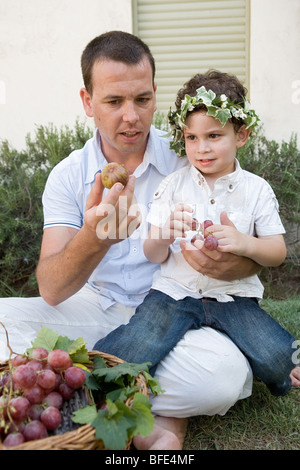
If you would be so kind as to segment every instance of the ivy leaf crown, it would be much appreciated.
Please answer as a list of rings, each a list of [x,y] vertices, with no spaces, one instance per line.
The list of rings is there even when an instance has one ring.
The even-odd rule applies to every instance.
[[[247,129],[254,131],[259,122],[259,118],[253,109],[250,108],[250,104],[244,96],[242,104],[231,102],[225,94],[218,96],[211,90],[206,91],[206,87],[202,86],[196,90],[196,96],[192,97],[187,93],[181,103],[181,107],[180,111],[174,111],[170,110],[168,114],[168,118],[171,130],[168,135],[173,137],[172,141],[170,141],[170,148],[176,152],[179,157],[186,157],[185,144],[183,136],[183,131],[186,126],[185,124],[187,113],[193,111],[194,108],[202,104],[207,108],[207,115],[219,120],[223,128],[229,119],[234,118],[241,120],[245,124]]]

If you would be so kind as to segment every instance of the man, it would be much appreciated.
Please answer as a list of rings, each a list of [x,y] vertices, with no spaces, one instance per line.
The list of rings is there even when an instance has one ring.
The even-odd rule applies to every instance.
[[[152,276],[157,267],[146,261],[142,248],[145,225],[136,209],[137,200],[140,213],[149,208],[155,189],[164,176],[185,164],[169,150],[167,141],[150,125],[156,107],[154,74],[155,70],[154,60],[147,46],[137,38],[127,33],[115,31],[103,34],[89,43],[82,55],[82,69],[85,87],[79,92],[86,114],[94,119],[97,129],[94,137],[80,150],[74,152],[54,169],[49,177],[43,197],[45,224],[37,275],[41,298],[25,299],[0,299],[0,320],[6,325],[13,350],[23,352],[35,336],[42,324],[74,339],[82,335],[90,350],[97,340],[121,324],[128,322],[138,304],[142,301],[151,286]],[[252,375],[246,360],[228,338],[209,328],[197,331],[190,331],[159,366],[156,374],[165,393],[151,399],[156,422],[153,433],[146,439],[137,437],[134,442],[138,449],[182,449],[187,419],[191,415],[224,413],[239,399],[250,395]],[[220,278],[239,278],[255,272],[258,268],[252,261],[232,255],[212,254],[208,252],[184,250],[184,255],[193,268],[209,276]],[[124,163],[131,176],[125,188],[117,182],[108,192],[101,184],[99,171],[110,161]],[[107,223],[109,207],[115,216],[114,223]]]

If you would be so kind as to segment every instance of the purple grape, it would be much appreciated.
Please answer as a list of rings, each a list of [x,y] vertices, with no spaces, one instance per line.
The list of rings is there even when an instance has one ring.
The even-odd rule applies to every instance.
[[[218,246],[218,242],[217,238],[212,235],[208,235],[205,239],[204,244],[205,248],[211,251],[216,250]]]
[[[3,443],[4,448],[5,447],[13,447],[21,444],[24,443],[25,439],[22,433],[18,432],[17,432],[9,434],[4,440]]]

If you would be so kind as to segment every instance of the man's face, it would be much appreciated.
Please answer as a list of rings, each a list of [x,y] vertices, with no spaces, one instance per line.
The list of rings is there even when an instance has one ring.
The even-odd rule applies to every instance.
[[[121,161],[132,155],[142,158],[146,147],[149,131],[156,105],[156,85],[153,85],[152,70],[149,61],[145,58],[140,63],[133,65],[128,65],[124,63],[109,60],[96,62],[93,67],[92,78],[93,90],[91,96],[85,89],[81,89],[81,96],[86,113],[89,117],[93,117],[101,136],[101,144],[103,153],[108,161]]]

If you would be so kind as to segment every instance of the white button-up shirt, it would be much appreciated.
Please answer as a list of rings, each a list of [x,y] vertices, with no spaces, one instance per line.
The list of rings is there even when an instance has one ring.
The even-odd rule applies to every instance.
[[[111,246],[108,252],[89,278],[88,284],[99,292],[99,301],[104,310],[116,302],[120,302],[124,305],[135,307],[141,303],[151,286],[153,274],[160,266],[150,263],[146,258],[143,251],[143,243],[148,234],[149,226],[146,219],[153,197],[155,189],[168,174],[188,164],[186,159],[179,159],[173,151],[169,150],[169,142],[167,138],[163,137],[163,133],[151,126],[149,138],[143,162],[136,169],[134,173],[136,177],[135,195],[143,217],[143,222],[131,237]],[[82,149],[74,151],[71,155],[59,163],[50,173],[43,196],[44,216],[44,228],[56,226],[68,226],[80,229],[83,224],[84,211],[87,199],[95,179],[95,175],[108,163],[102,153],[99,134],[97,130],[94,137],[88,141]]]
[[[266,236],[286,233],[280,219],[277,199],[270,185],[260,177],[241,169],[236,159],[236,170],[232,173],[219,178],[215,183],[213,191],[211,191],[205,179],[197,169],[190,165],[177,171],[163,180],[155,193],[154,200],[147,220],[155,226],[162,227],[176,205],[181,202],[191,205],[194,209],[194,215],[200,223],[209,218],[216,224],[220,224],[220,213],[224,210],[240,232],[255,236]],[[186,262],[181,252],[179,244],[181,240],[177,239],[170,247],[170,254],[167,260],[162,264],[161,270],[154,274],[153,288],[160,290],[177,300],[190,296],[195,298],[208,297],[215,298],[220,301],[232,301],[231,295],[262,298],[263,294],[263,286],[256,275],[239,280],[231,281],[222,281],[213,279],[199,273]],[[196,232],[188,232],[187,239],[191,238]]]

